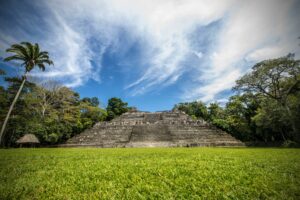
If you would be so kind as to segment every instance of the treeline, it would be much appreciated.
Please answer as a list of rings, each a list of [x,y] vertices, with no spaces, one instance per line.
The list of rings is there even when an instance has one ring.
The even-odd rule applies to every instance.
[[[215,103],[205,104],[199,101],[175,104],[174,109],[183,111],[194,118],[202,118],[210,122],[214,125],[226,131],[242,141],[255,141],[293,143],[300,143],[300,61],[294,59],[294,55],[290,55],[284,57],[263,61],[253,66],[251,71],[236,81],[236,86],[233,88],[236,94],[230,97],[226,105],[222,105]],[[14,145],[16,140],[26,133],[35,134],[39,139],[42,144],[54,144],[61,143],[73,136],[92,126],[97,122],[107,120],[111,120],[120,115],[130,110],[137,110],[133,107],[129,107],[127,103],[118,98],[113,98],[109,99],[106,109],[100,107],[98,98],[80,98],[78,93],[53,81],[37,84],[27,80],[16,103],[8,122],[3,139],[5,147]],[[6,87],[0,86],[0,125],[1,127],[8,110],[24,78],[20,77],[5,77],[4,79],[8,86]],[[0,69],[0,75],[5,76],[5,72]]]
[[[86,129],[91,127],[97,122],[105,120],[110,120],[116,116],[128,111],[131,108],[119,98],[113,98],[109,99],[107,109],[103,108],[100,108],[98,98],[80,98],[79,94],[69,88],[62,86],[56,82],[51,81],[41,84],[36,84],[30,81],[26,81],[16,105],[13,110],[6,129],[3,140],[5,146],[11,146],[15,144],[15,141],[26,133],[35,134],[39,139],[42,144],[55,144],[63,142]],[[5,80],[8,85],[7,89],[0,85],[0,126],[2,123],[21,83],[21,78],[16,78],[6,77]]]
[[[300,143],[300,69],[299,65],[300,61],[294,59],[294,55],[290,54],[287,56],[276,59],[266,60],[256,64],[252,67],[252,71],[242,77],[236,81],[236,85],[233,89],[236,91],[236,95],[231,96],[225,106],[221,106],[217,103],[212,103],[208,105],[201,102],[178,103],[174,108],[185,112],[195,118],[202,118],[210,122],[216,126],[228,132],[243,141],[282,142],[286,144]]]

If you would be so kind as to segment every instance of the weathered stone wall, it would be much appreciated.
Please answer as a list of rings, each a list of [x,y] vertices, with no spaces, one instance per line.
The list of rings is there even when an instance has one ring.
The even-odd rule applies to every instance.
[[[189,116],[182,112],[158,112],[154,113],[142,112],[132,112],[130,113],[126,113],[115,119],[109,122],[102,122],[98,123],[92,128],[70,139],[62,146],[86,146],[109,147],[139,147],[162,146],[172,147],[175,146],[243,146],[243,143],[237,140],[230,135],[212,126],[203,120],[192,120]]]

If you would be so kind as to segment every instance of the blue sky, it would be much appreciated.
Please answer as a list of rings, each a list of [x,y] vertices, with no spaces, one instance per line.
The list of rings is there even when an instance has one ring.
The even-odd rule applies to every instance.
[[[279,57],[292,52],[299,58],[300,14],[300,0],[225,0],[221,1],[215,0],[143,0],[62,0],[0,0],[0,57],[8,56],[5,51],[11,44],[23,41],[38,42],[42,47],[49,52],[54,61],[55,65],[48,68],[46,72],[33,71],[30,76],[44,80],[56,80],[80,93],[81,97],[90,97],[97,96],[104,107],[110,97],[119,97],[142,110],[153,111],[170,109],[178,102],[198,100],[206,102],[225,102],[232,93],[231,89],[237,79],[247,72],[254,63],[265,59]],[[14,65],[0,62],[0,67],[5,69],[10,73],[22,73]]]

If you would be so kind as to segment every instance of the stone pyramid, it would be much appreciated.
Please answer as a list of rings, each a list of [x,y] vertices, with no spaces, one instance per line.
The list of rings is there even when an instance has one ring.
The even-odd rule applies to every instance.
[[[244,144],[227,133],[211,125],[203,120],[194,120],[183,112],[177,111],[156,112],[152,113],[148,112],[137,112],[128,112],[108,122],[100,122],[96,124],[90,129],[86,130],[80,134],[71,138],[64,144],[61,146],[85,146],[108,147],[175,147],[212,146],[243,146]]]

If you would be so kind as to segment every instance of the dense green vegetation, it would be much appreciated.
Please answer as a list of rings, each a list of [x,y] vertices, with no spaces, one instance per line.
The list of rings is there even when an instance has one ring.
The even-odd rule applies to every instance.
[[[129,111],[134,109],[136,109],[132,107],[128,107],[128,103],[124,102],[119,98],[113,97],[108,100],[108,104],[106,109],[107,111],[107,120],[111,120],[120,115]]]
[[[293,55],[289,55],[281,58],[266,60],[256,64],[252,67],[252,71],[237,80],[234,90],[238,91],[236,95],[231,96],[225,107],[221,107],[218,103],[213,103],[206,105],[201,102],[192,102],[182,103],[175,105],[174,109],[181,110],[196,118],[202,118],[210,121],[218,127],[230,133],[243,141],[281,142],[285,145],[295,145],[300,142],[300,60],[294,60]]]
[[[21,79],[21,83],[11,104],[9,108],[5,118],[2,124],[0,132],[0,145],[1,145],[4,132],[8,122],[10,116],[17,101],[26,82],[28,73],[33,70],[33,69],[38,67],[40,69],[44,71],[45,69],[45,64],[51,65],[53,62],[49,57],[48,52],[44,51],[41,51],[38,44],[37,43],[33,44],[32,44],[28,42],[22,42],[19,44],[14,44],[9,48],[6,51],[13,54],[3,59],[5,60],[3,61],[18,61],[20,64],[24,69],[24,74],[22,78]],[[4,74],[6,73],[2,70],[0,74]]]
[[[35,83],[27,80],[21,92],[16,105],[8,122],[4,136],[4,144],[7,146],[13,146],[16,140],[26,133],[34,134],[38,137],[42,144],[54,144],[63,142],[74,135],[79,133],[88,128],[92,127],[97,121],[110,120],[119,115],[133,108],[127,106],[121,99],[115,98],[108,99],[108,103],[107,112],[105,108],[101,108],[98,98],[94,97],[90,98],[86,97],[81,99],[79,94],[69,88],[65,87],[54,81],[41,82],[35,81]],[[8,84],[7,88],[0,86],[0,126],[3,121],[19,87],[22,82],[22,78],[16,77],[5,77],[5,79]]]
[[[80,99],[79,94],[68,88],[62,86],[55,82],[47,82],[39,85],[28,81],[24,86],[15,108],[12,112],[12,116],[9,120],[4,137],[5,144],[10,147],[18,138],[26,133],[31,133],[36,135],[43,144],[53,144],[65,141],[65,140],[91,126],[98,121],[104,120],[106,117],[106,110],[99,107],[99,102],[97,98],[86,98]],[[0,120],[4,119],[11,101],[15,97],[15,92],[18,88],[21,80],[17,78],[5,78],[9,84],[7,89],[0,87]]]
[[[0,149],[0,199],[300,199],[300,149],[287,149],[215,148],[172,148],[138,149],[79,149]]]

